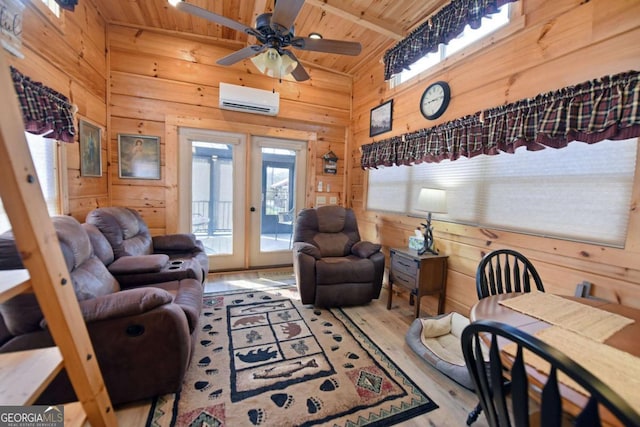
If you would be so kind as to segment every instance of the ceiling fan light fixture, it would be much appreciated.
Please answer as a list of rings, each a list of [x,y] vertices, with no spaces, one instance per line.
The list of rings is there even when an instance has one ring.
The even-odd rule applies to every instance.
[[[264,52],[252,58],[251,60],[261,73],[266,74],[273,73],[274,70],[279,70],[282,63],[282,59],[280,55],[275,48],[269,48]]]
[[[298,65],[297,61],[293,60],[293,59],[286,55],[285,54],[282,58],[281,75],[287,75],[294,71]]]
[[[255,65],[261,73],[280,79],[284,76],[290,75],[294,80],[299,82],[308,80],[310,76],[294,54],[295,49],[307,51],[355,56],[361,54],[362,46],[357,42],[334,40],[324,40],[321,34],[314,32],[308,37],[296,37],[293,30],[295,21],[304,5],[305,0],[280,0],[274,5],[273,12],[261,14],[257,17],[255,27],[250,27],[238,21],[213,12],[186,1],[168,0],[177,10],[188,13],[233,30],[250,35],[257,39],[257,43],[242,48],[217,60],[216,64],[226,66],[235,64],[243,60],[251,58]]]
[[[291,73],[297,66],[297,62],[292,59],[287,55],[280,55],[277,50],[273,48],[269,48],[264,52],[250,59],[258,69],[262,73],[279,79]]]

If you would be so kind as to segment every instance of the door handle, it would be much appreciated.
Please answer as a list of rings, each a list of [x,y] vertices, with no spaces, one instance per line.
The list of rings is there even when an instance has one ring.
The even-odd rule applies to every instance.
[[[256,210],[256,208],[252,206],[250,208],[250,212],[255,212]]]

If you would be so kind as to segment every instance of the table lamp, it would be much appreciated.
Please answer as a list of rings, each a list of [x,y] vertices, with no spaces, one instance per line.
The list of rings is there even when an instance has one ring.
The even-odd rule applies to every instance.
[[[431,223],[431,219],[432,213],[447,213],[446,200],[446,193],[444,189],[422,188],[419,193],[416,210],[428,212],[426,220],[426,223],[420,223],[424,228],[424,240],[423,247],[417,251],[421,255],[427,252],[437,255],[438,253],[434,248],[434,244],[433,233]]]

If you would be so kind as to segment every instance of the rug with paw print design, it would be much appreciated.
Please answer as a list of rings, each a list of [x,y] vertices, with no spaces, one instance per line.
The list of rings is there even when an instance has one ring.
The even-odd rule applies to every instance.
[[[343,426],[388,426],[428,412],[438,407],[350,318],[343,309],[321,309],[299,303],[295,288],[278,288],[269,290],[209,294],[204,297],[197,344],[181,392],[175,395],[166,395],[154,399],[146,425],[162,427],[185,426],[311,426],[320,425]]]

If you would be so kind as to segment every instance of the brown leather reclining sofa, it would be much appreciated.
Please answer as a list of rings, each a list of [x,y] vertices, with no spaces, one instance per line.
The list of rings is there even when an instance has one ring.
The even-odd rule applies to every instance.
[[[203,287],[200,278],[190,277],[152,282],[145,285],[124,289],[110,272],[102,259],[97,257],[86,229],[87,225],[82,225],[72,217],[60,216],[52,219],[90,337],[112,402],[118,404],[178,391],[190,361],[196,338],[198,321],[202,305]],[[34,294],[21,294],[0,304],[0,352],[9,352],[50,346],[54,344]],[[77,399],[64,370],[46,389],[37,403],[48,404],[68,402]],[[0,268],[21,268],[21,261],[14,245],[12,250],[10,236],[5,233],[0,240]],[[102,247],[108,260],[108,249]]]
[[[85,227],[89,233],[98,255],[106,264],[122,286],[136,285],[149,282],[149,280],[156,280],[159,272],[164,281],[186,278],[194,278],[203,283],[208,273],[209,267],[208,257],[201,241],[197,240],[193,234],[188,233],[151,236],[147,224],[136,210],[124,207],[105,207],[92,210],[87,216]],[[104,240],[110,244],[111,250],[101,250]],[[94,226],[105,238],[95,234]]]

